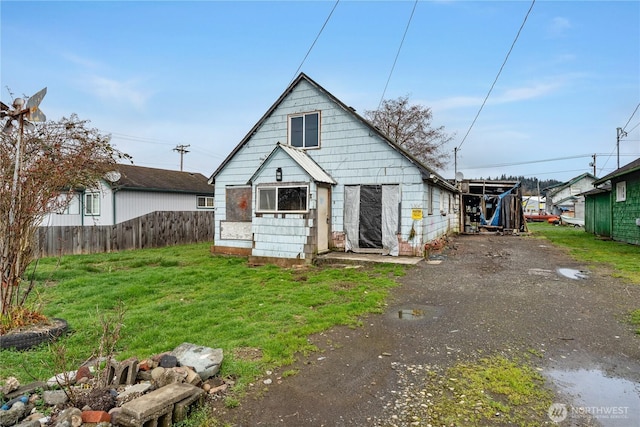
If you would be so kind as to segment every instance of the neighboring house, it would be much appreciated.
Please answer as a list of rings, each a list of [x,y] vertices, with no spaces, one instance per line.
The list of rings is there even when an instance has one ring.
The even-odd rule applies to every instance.
[[[216,207],[214,252],[249,255],[253,263],[272,262],[282,264],[310,263],[317,254],[331,250],[377,252],[392,255],[423,255],[423,244],[458,229],[457,188],[403,150],[370,123],[302,72],[241,141],[210,177],[210,183],[214,184]]]
[[[42,222],[42,226],[73,226],[114,225],[156,211],[184,211],[213,210],[213,189],[203,174],[118,164],[112,172],[107,173],[97,189],[83,189],[73,191],[70,202],[65,210],[47,215]]]
[[[546,206],[549,213],[555,215],[563,215],[567,214],[578,219],[584,219],[584,214],[585,210],[583,193],[593,188],[593,182],[598,178],[590,173],[584,173],[564,183],[558,184],[544,189],[546,200]]]
[[[615,240],[625,242],[636,245],[640,245],[640,158],[593,182],[594,186],[603,186],[605,189],[605,194],[609,194],[610,222],[611,220],[610,237]],[[585,224],[592,221],[595,223],[599,222],[598,212],[595,211],[593,220],[586,218]],[[610,187],[608,192],[606,191],[606,185],[610,182]]]

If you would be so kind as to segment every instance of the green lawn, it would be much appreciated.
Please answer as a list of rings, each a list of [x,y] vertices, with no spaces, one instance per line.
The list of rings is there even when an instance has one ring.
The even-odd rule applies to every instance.
[[[71,256],[42,259],[35,273],[39,284],[32,303],[40,304],[46,316],[65,318],[73,331],[59,341],[65,349],[72,368],[95,354],[100,341],[101,318],[113,317],[119,304],[123,304],[125,312],[116,358],[120,360],[134,356],[140,359],[171,350],[183,342],[223,349],[226,355],[220,374],[235,377],[239,389],[265,369],[292,363],[296,353],[314,350],[307,340],[309,335],[337,325],[359,325],[363,314],[382,311],[389,289],[396,285],[395,278],[404,273],[404,267],[387,264],[360,268],[328,267],[311,267],[303,269],[286,269],[273,266],[249,267],[245,258],[210,255],[208,243],[157,249],[130,251],[108,254]],[[54,374],[56,366],[50,348],[43,346],[26,352],[0,351],[0,379],[15,375],[23,382],[39,379],[45,380]],[[234,350],[247,347],[262,349],[262,359],[257,361],[234,358]]]
[[[577,227],[557,226],[546,223],[529,223],[528,228],[536,236],[544,237],[556,245],[567,249],[570,255],[576,259],[594,265],[603,265],[615,269],[614,276],[623,278],[635,284],[640,284],[640,246],[608,240],[604,240],[584,231],[584,228]]]

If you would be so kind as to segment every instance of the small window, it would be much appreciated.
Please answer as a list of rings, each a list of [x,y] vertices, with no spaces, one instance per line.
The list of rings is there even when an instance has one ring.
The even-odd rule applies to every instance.
[[[84,202],[84,214],[88,216],[96,216],[100,215],[100,193],[85,193]]]
[[[208,208],[209,209],[214,207],[214,197],[212,196],[197,196],[197,208],[207,209]]]
[[[318,112],[299,115],[291,116],[289,122],[289,142],[291,146],[302,148],[316,148],[319,146],[320,134],[319,129],[320,113]]]
[[[616,202],[619,202],[626,201],[626,181],[621,181],[616,183]]]
[[[263,212],[306,212],[308,209],[307,205],[308,195],[308,186],[284,186],[282,187],[258,187],[258,211]]]

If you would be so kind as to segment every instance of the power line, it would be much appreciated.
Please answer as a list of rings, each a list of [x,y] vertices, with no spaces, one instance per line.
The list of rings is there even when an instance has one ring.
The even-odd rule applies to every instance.
[[[501,66],[497,75],[479,109],[469,128],[466,133],[458,147],[456,151],[459,150],[464,143],[472,128],[477,120],[489,97],[496,84],[499,77],[516,43],[532,9],[535,3],[535,0],[532,0],[531,5],[523,21],[511,46]]]
[[[405,39],[417,6],[419,0],[415,0],[411,14],[408,21],[400,44],[394,60],[387,80],[379,102],[377,110],[379,110],[384,98],[387,89],[398,59],[399,55]]]
[[[302,61],[293,76],[290,83],[295,79],[301,69],[303,65],[316,43],[330,19],[340,0],[336,0],[336,2],[317,35],[315,39],[308,50]]]
[[[557,158],[536,160],[519,162],[488,165],[482,166],[470,167],[466,167],[466,169],[478,169],[498,167],[502,167],[522,165],[528,164],[541,163],[553,161],[567,160],[587,157],[591,157],[593,154],[583,154],[579,155],[561,157]]]
[[[640,103],[638,103],[638,104],[625,125],[622,129],[622,131],[625,131],[626,128],[636,113],[640,107]],[[638,125],[637,125],[631,130],[635,129]]]

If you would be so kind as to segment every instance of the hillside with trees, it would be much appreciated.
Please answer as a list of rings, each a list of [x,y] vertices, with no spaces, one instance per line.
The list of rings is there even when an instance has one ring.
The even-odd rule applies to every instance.
[[[499,177],[494,178],[490,177],[485,178],[488,180],[496,180],[517,181],[521,181],[522,190],[522,194],[527,195],[537,195],[539,190],[542,193],[545,188],[562,183],[563,182],[553,179],[540,180],[536,177],[512,176],[508,176],[505,174],[503,174]],[[484,177],[479,179],[485,179]]]

